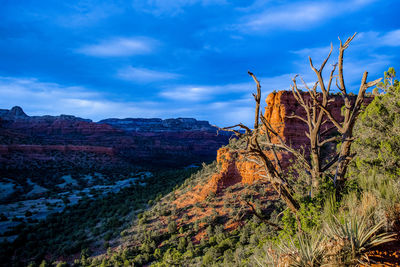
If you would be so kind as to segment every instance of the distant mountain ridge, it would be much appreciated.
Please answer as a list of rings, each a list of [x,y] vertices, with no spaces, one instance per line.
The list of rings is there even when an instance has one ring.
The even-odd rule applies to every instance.
[[[27,167],[34,161],[40,165],[44,160],[48,163],[52,161],[67,161],[85,167],[98,165],[102,167],[109,165],[122,165],[151,163],[169,166],[177,166],[214,160],[218,149],[229,142],[230,133],[222,132],[217,133],[217,128],[211,125],[206,121],[200,121],[192,118],[162,119],[155,118],[149,119],[138,118],[116,119],[115,118],[102,120],[98,122],[69,115],[49,116],[28,116],[21,107],[16,106],[9,110],[0,108],[0,169],[6,166],[18,168]],[[67,148],[73,146],[73,150]],[[103,151],[107,151],[105,156]]]
[[[148,131],[159,132],[175,131],[184,130],[212,131],[215,131],[216,128],[210,125],[208,121],[201,121],[191,118],[163,119],[156,118],[146,119],[140,118],[136,118],[116,119],[112,118],[99,121],[98,123],[104,124],[108,124],[116,128],[121,129],[132,132],[144,132]]]
[[[18,106],[14,106],[11,110],[5,109],[0,109],[0,118],[7,120],[15,121],[16,120],[28,120],[37,119],[39,120],[44,119],[44,120],[48,119],[52,120],[53,119],[60,119],[73,120],[80,121],[93,122],[91,121],[93,120],[80,118],[72,115],[68,115],[62,114],[58,116],[45,115],[41,116],[29,116],[24,112],[22,108]]]

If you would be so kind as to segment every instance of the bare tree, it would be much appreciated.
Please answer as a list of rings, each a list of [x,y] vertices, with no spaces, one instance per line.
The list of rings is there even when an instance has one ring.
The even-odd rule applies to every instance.
[[[310,188],[310,195],[314,196],[319,189],[319,182],[326,173],[336,166],[336,173],[333,179],[335,183],[339,180],[343,184],[348,165],[353,155],[350,154],[351,143],[353,142],[353,127],[362,107],[367,89],[377,84],[380,79],[367,83],[367,72],[364,73],[357,98],[350,96],[346,89],[343,74],[343,60],[344,52],[356,34],[355,34],[343,44],[340,40],[338,63],[334,64],[326,84],[322,72],[331,55],[333,48],[332,44],[328,55],[318,69],[314,65],[310,56],[309,60],[310,66],[318,78],[311,89],[301,77],[304,91],[299,88],[297,81],[298,75],[293,78],[291,90],[294,97],[304,110],[304,114],[292,114],[287,117],[299,120],[307,125],[308,130],[305,134],[309,141],[304,151],[293,147],[284,140],[260,111],[261,89],[261,84],[252,72],[248,72],[257,85],[257,94],[253,94],[256,103],[254,129],[241,124],[222,129],[233,131],[240,137],[245,138],[247,145],[243,154],[247,160],[254,162],[264,170],[264,176],[271,184],[274,189],[285,202],[292,212],[297,216],[300,205],[294,196],[296,192],[287,179],[277,153],[284,151],[288,152],[297,160],[310,176],[311,183]],[[329,105],[335,98],[330,95],[334,78],[344,100],[345,108],[343,119],[335,118],[331,112]],[[322,153],[323,147],[334,147],[337,141],[342,141],[338,152],[333,150],[328,153]],[[235,130],[240,127],[244,132]],[[272,143],[272,137],[278,141]],[[338,74],[334,75],[337,67]],[[299,229],[300,224],[298,220]]]
[[[322,103],[318,102],[319,107],[321,108],[328,117],[330,121],[334,124],[341,136],[341,143],[340,150],[337,156],[338,160],[334,181],[338,189],[342,187],[347,179],[345,177],[350,160],[355,156],[351,154],[351,145],[354,139],[353,134],[353,129],[358,116],[362,110],[362,105],[364,102],[366,90],[371,87],[376,86],[381,80],[381,78],[367,83],[368,72],[366,70],[363,74],[357,96],[354,102],[354,97],[350,96],[346,88],[343,73],[343,58],[345,50],[347,49],[350,43],[355,38],[356,32],[352,37],[348,38],[344,44],[342,42],[339,37],[340,43],[338,65],[338,73],[336,81],[337,88],[340,90],[345,104],[344,118],[341,122],[337,120],[327,108]],[[311,57],[310,59],[310,64],[312,65]]]

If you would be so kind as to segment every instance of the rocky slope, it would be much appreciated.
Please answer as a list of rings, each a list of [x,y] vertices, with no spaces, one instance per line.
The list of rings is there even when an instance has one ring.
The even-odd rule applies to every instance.
[[[217,135],[216,128],[211,126],[208,122],[185,118],[171,119],[164,120],[160,119],[108,119],[97,122],[68,115],[52,116],[29,116],[19,107],[14,107],[10,110],[0,109],[0,168],[15,168],[28,167],[32,165],[41,165],[53,162],[66,161],[81,167],[93,166],[94,168],[130,164],[153,164],[159,166],[179,166],[213,160],[215,158],[217,149],[228,142],[230,135],[225,133]]]
[[[131,253],[136,256],[130,259],[141,264],[149,259],[177,266],[211,266],[214,262],[215,266],[242,266],[244,255],[251,255],[259,243],[257,238],[263,238],[269,232],[275,232],[280,227],[273,223],[283,214],[283,208],[278,195],[262,177],[263,173],[256,164],[245,159],[238,151],[238,144],[233,141],[230,145],[219,149],[216,162],[204,168],[189,179],[182,185],[159,201],[151,208],[143,213],[131,227],[124,231],[124,237],[113,241],[113,256],[118,255],[122,257]],[[289,117],[294,113],[303,117],[304,111],[296,102],[291,92],[281,91],[269,95],[266,100],[267,104],[264,115],[279,133],[281,137],[293,147],[299,148],[308,143],[304,133],[308,129],[302,121]],[[341,96],[332,96],[335,100],[330,104],[329,108],[335,117],[340,120],[343,102]],[[289,155],[282,153],[277,156],[283,159],[284,167],[289,165]],[[255,210],[271,223],[263,224],[263,220],[253,214]],[[224,262],[219,265],[215,264],[220,258],[229,259],[230,264]],[[327,122],[322,129],[328,129],[333,125]],[[153,250],[155,256],[151,259]],[[105,258],[99,257],[100,262]],[[248,232],[252,233],[250,238]]]
[[[197,222],[199,229],[191,239],[194,243],[198,243],[206,236],[207,220],[211,218],[218,217],[224,229],[230,231],[242,225],[244,218],[251,217],[253,212],[246,200],[250,199],[250,203],[256,208],[267,207],[264,211],[268,214],[273,211],[275,206],[280,205],[277,201],[278,197],[266,180],[262,178],[263,171],[253,162],[247,160],[234,148],[237,144],[233,141],[230,145],[220,148],[217,154],[216,161],[212,167],[206,167],[193,178],[161,201],[162,210],[171,211],[174,215],[172,220],[176,221],[179,226],[186,229],[191,224]],[[305,114],[302,107],[297,104],[291,92],[284,91],[269,94],[266,99],[266,106],[264,114],[272,126],[279,132],[280,136],[294,147],[299,148],[308,142],[303,136],[308,127],[302,121],[289,117],[294,113],[301,116]],[[152,222],[161,222],[161,226],[155,223],[148,226],[155,231],[165,232],[169,221],[168,216],[154,215],[151,210],[148,220]],[[340,119],[343,102],[341,96],[331,96],[336,99],[329,107],[336,118]],[[279,153],[278,157],[283,162],[283,167],[287,167],[291,163],[287,160],[291,157],[285,153]],[[332,126],[329,122],[324,125],[325,130]],[[136,229],[134,231],[140,232]]]
[[[173,262],[178,266],[194,266],[198,265],[209,266],[217,259],[228,258],[239,261],[243,254],[251,254],[258,243],[258,239],[267,233],[277,231],[276,224],[284,209],[278,195],[262,176],[262,172],[255,164],[244,159],[237,149],[238,145],[233,142],[231,144],[218,150],[217,161],[203,168],[198,172],[181,184],[174,184],[174,190],[166,194],[158,194],[154,200],[144,202],[146,206],[134,220],[128,216],[129,225],[124,227],[122,232],[117,228],[111,238],[96,234],[96,242],[90,245],[94,256],[98,255],[96,265],[101,265],[105,260],[116,261],[128,258],[130,263],[134,262],[143,267],[153,261],[166,261],[171,267]],[[306,129],[304,123],[289,116],[293,114],[304,115],[301,107],[297,105],[291,93],[282,91],[268,95],[265,116],[285,140],[298,149],[307,141],[302,137]],[[122,120],[111,119],[100,122],[117,131],[127,132],[135,136],[161,136],[176,134],[168,130],[170,124],[158,119],[128,119]],[[337,99],[329,107],[336,118],[341,117],[341,96],[331,96]],[[273,224],[263,224],[261,219],[254,215],[255,209]],[[151,133],[143,133],[147,121],[156,130]],[[280,152],[280,156],[288,166],[288,155]],[[175,124],[181,124],[184,129],[186,120],[176,120]],[[78,257],[79,252],[70,259],[65,259],[71,262]],[[160,179],[155,179],[153,187],[160,184]],[[168,174],[165,180],[169,182],[173,174]],[[238,264],[220,266],[240,266]],[[118,205],[125,201],[117,200]],[[323,127],[330,128],[329,123]],[[210,259],[211,263],[206,261],[206,257]],[[197,128],[204,127],[198,124]]]

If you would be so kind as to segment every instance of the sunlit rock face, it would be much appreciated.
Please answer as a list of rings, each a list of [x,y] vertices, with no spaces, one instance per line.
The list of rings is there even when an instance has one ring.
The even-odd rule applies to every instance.
[[[0,109],[0,168],[5,166],[12,167],[26,167],[34,160],[36,165],[42,162],[47,162],[65,160],[74,164],[88,166],[97,166],[104,167],[108,165],[153,164],[157,166],[182,166],[214,160],[216,156],[218,148],[228,143],[230,134],[224,132],[217,134],[217,129],[205,121],[200,121],[190,118],[166,119],[108,119],[97,122],[69,115],[51,116],[27,116],[20,107],[15,107],[10,110]]]
[[[291,118],[291,115],[297,115],[306,119],[306,114],[304,109],[297,101],[294,97],[291,91],[279,91],[270,94],[267,96],[266,101],[267,106],[264,114],[266,118],[271,124],[271,125],[287,143],[292,145],[292,147],[297,148],[304,146],[306,148],[309,141],[305,133],[308,132],[308,127],[306,123],[296,118]],[[343,98],[339,95],[333,95],[329,98],[333,100],[329,104],[328,108],[336,120],[340,121],[344,118],[341,115],[341,109],[344,104]],[[323,131],[333,126],[333,125],[329,120],[321,126],[322,131]],[[303,99],[307,102],[310,98],[308,93],[303,92],[302,95]],[[277,138],[272,141],[277,142]],[[323,120],[327,119],[325,115]]]
[[[297,115],[304,118],[306,114],[304,109],[295,99],[291,91],[278,91],[268,95],[266,99],[266,107],[264,113],[265,118],[284,141],[292,147],[296,149],[302,149],[307,153],[309,149],[309,141],[305,133],[309,131],[306,123],[296,118],[290,116]],[[247,160],[239,151],[232,150],[228,147],[224,147],[218,150],[217,162],[220,167],[220,172],[212,176],[209,181],[203,188],[200,194],[202,198],[207,197],[211,192],[217,193],[228,187],[237,183],[251,184],[262,178],[265,173],[261,168],[252,161]],[[343,98],[339,95],[333,95],[329,98],[333,100],[329,103],[328,108],[336,120],[342,121],[341,110],[344,104]],[[281,152],[277,155],[283,168],[287,168],[290,164],[291,155],[286,152]],[[334,128],[331,122],[328,120],[321,126],[322,132],[330,128]],[[301,94],[305,101],[309,100],[309,94],[304,92]],[[363,104],[369,104],[373,99],[368,97]],[[278,138],[272,137],[272,143],[278,143]],[[273,161],[273,153],[267,153],[268,157]]]

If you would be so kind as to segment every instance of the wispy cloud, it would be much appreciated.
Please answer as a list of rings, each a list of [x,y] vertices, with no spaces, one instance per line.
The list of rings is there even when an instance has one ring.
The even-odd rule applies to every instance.
[[[82,47],[77,50],[78,53],[80,53],[91,56],[102,57],[116,57],[138,55],[143,54],[147,54],[153,51],[155,47],[157,42],[152,39],[141,37],[134,37],[132,38],[122,37],[121,37],[104,40],[96,44],[87,45]]]
[[[21,106],[28,115],[51,115],[68,114],[95,120],[95,121],[112,117],[116,118],[139,117],[157,117],[162,118],[193,117],[199,119],[208,120],[213,124],[221,126],[227,126],[238,122],[249,123],[252,121],[253,112],[252,99],[250,94],[244,97],[236,99],[224,101],[219,100],[205,104],[203,103],[196,103],[160,101],[141,101],[137,102],[127,101],[123,102],[110,100],[108,96],[100,93],[93,92],[81,86],[66,86],[56,83],[50,83],[42,82],[37,79],[31,78],[0,77],[0,93],[3,97],[0,100],[0,108],[10,108],[16,105]]]
[[[322,47],[310,48],[305,48],[297,50],[291,51],[294,54],[299,55],[297,56],[307,57],[311,56],[312,58],[317,57],[327,56],[329,52],[330,48],[330,46],[326,46]]]
[[[248,21],[245,25],[247,27],[254,30],[260,30],[273,28],[280,27],[295,29],[302,28],[318,21],[322,19],[333,15],[330,9],[330,4],[326,3],[315,3],[302,6],[295,4],[288,6],[283,7],[275,10],[268,10],[256,16]]]
[[[251,126],[251,124],[254,120],[254,100],[252,96],[248,95],[249,96],[237,99],[228,101],[218,101],[210,103],[207,107],[207,110],[212,114],[219,114],[216,118],[215,124],[221,127],[234,125],[238,123],[243,123],[246,125]]]
[[[388,46],[400,46],[400,30],[396,30],[389,32],[383,35],[381,41],[382,44]]]
[[[343,15],[343,14],[355,11],[375,1],[373,0],[353,0],[351,1],[318,1],[306,2],[306,1],[291,3],[275,7],[268,7],[268,4],[265,4],[266,8],[257,14],[252,13],[251,15],[245,16],[242,18],[242,22],[237,25],[233,26],[233,28],[241,31],[262,32],[279,29],[280,30],[301,30],[320,25],[320,22],[329,20],[337,16]]]
[[[382,47],[396,47],[400,46],[400,29],[390,31],[386,32],[377,32],[375,31],[363,32],[359,34],[358,33],[359,45],[367,46],[371,48]]]
[[[161,96],[168,99],[176,100],[197,101],[201,101],[209,99],[212,94],[213,94],[212,87],[203,86],[179,86],[179,87],[167,90],[161,92],[160,95]]]
[[[218,85],[182,85],[166,89],[160,92],[160,96],[169,99],[179,101],[190,101],[194,102],[209,101],[215,98],[226,96],[230,98],[233,94],[241,96],[246,95],[250,96],[255,91],[256,85],[249,77],[249,82]],[[266,94],[274,90],[280,90],[289,89],[290,87],[291,78],[293,78],[294,74],[284,74],[279,76],[267,77],[258,77],[263,88],[263,93]]]
[[[233,93],[244,92],[250,92],[252,84],[249,82],[247,83],[243,83],[220,85],[179,85],[179,86],[166,89],[160,92],[160,96],[165,98],[174,100],[193,101],[200,101],[209,100],[216,96],[221,95]]]
[[[163,113],[158,107],[157,103],[149,101],[143,102],[124,102],[112,101],[108,99],[107,95],[90,91],[86,88],[79,86],[65,86],[55,83],[46,83],[33,78],[0,77],[0,105],[1,108],[10,108],[17,105],[22,106],[28,115],[42,115],[46,114],[51,115],[68,114],[98,120],[110,117],[143,117],[143,113],[147,116],[158,116]]]
[[[180,77],[180,75],[175,73],[169,72],[165,72],[152,70],[144,68],[135,68],[130,66],[121,69],[118,71],[117,76],[118,78],[134,82],[141,83],[148,83],[161,81],[170,80],[176,79]]]

